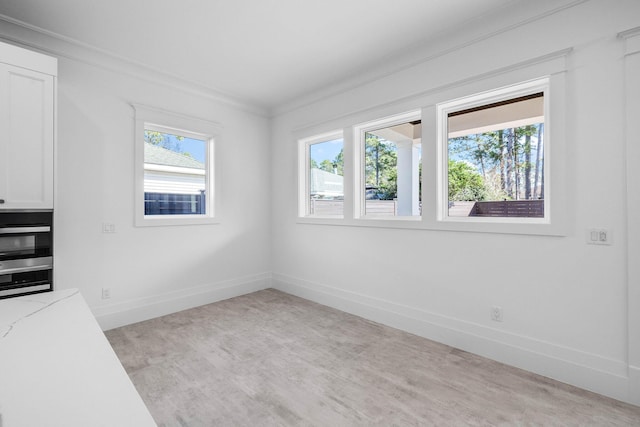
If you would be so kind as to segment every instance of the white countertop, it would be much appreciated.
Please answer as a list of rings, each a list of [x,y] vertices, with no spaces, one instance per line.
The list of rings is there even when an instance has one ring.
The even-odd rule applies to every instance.
[[[0,300],[0,427],[44,427],[48,426],[81,427],[96,426],[139,427],[156,425],[80,293],[71,289]]]

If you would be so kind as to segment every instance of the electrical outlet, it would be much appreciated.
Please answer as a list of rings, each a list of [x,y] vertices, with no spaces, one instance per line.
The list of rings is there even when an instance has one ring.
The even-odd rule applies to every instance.
[[[103,223],[102,226],[102,232],[105,233],[115,233],[115,224],[111,223]]]
[[[503,322],[503,310],[502,308],[497,306],[493,306],[491,309],[491,320],[499,322]]]
[[[111,289],[109,288],[102,288],[102,299],[107,299],[111,298]]]
[[[586,230],[586,240],[587,244],[600,245],[611,245],[612,243],[613,234],[611,230],[606,228],[590,228]]]

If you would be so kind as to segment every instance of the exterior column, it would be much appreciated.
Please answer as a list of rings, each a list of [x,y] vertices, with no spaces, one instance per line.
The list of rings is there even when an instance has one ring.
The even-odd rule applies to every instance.
[[[420,214],[419,209],[419,156],[418,147],[414,145],[412,140],[396,141],[397,151],[397,216],[416,216]]]

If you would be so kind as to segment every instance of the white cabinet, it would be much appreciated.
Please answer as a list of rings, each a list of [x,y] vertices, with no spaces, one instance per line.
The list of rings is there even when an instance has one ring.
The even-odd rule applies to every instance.
[[[0,209],[53,209],[55,112],[57,59],[0,42]]]

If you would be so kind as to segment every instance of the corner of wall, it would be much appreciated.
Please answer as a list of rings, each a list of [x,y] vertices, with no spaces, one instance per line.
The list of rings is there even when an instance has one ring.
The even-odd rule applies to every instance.
[[[408,307],[331,287],[282,274],[274,273],[272,288],[371,320],[392,327],[509,365],[626,402],[638,405],[640,401],[640,368],[628,368],[621,362],[544,342],[529,337],[492,330],[484,326],[445,317],[412,307]]]
[[[143,321],[184,310],[262,290],[271,287],[271,272],[258,274],[239,278],[231,280],[194,287],[124,302],[98,306],[91,308],[101,328],[105,331],[126,325]]]

